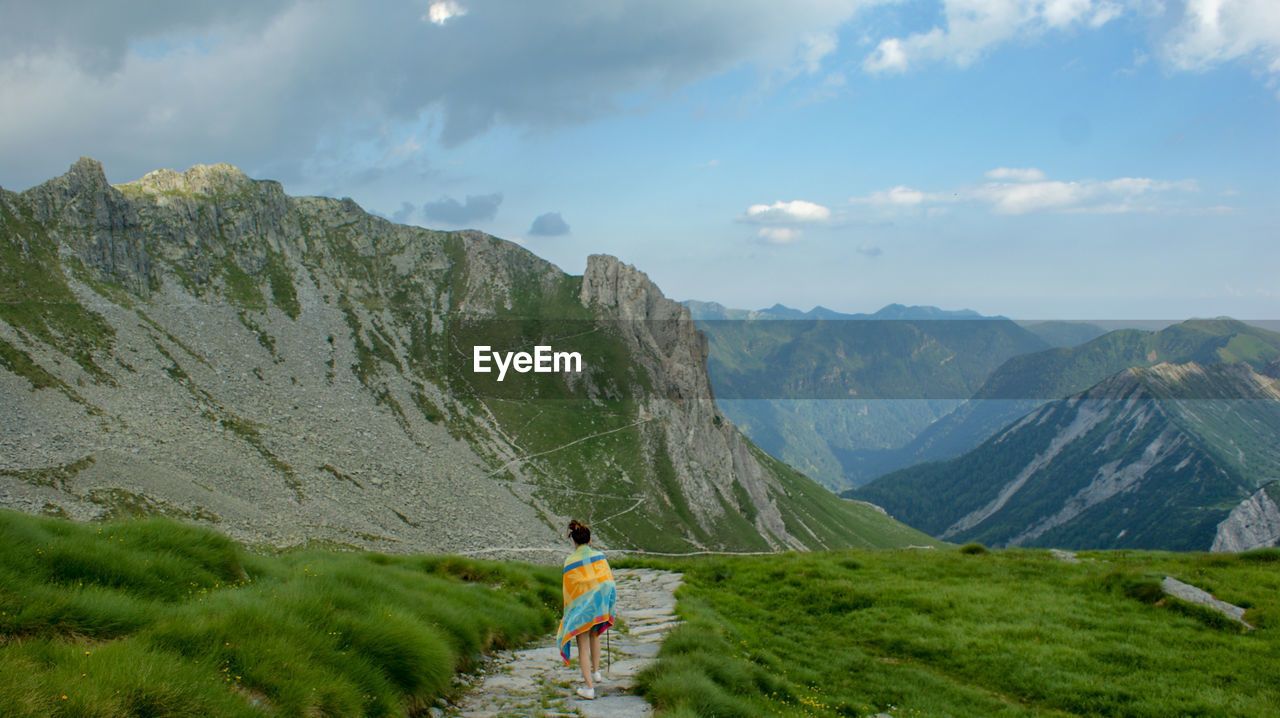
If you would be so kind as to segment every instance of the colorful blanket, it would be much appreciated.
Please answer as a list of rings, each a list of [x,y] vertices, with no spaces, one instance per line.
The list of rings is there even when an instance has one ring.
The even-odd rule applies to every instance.
[[[601,633],[608,629],[614,622],[614,614],[616,603],[616,587],[611,571],[603,553],[584,545],[577,548],[564,562],[563,577],[563,593],[565,608],[558,632],[558,642],[564,664],[569,665],[571,647],[575,637],[590,630]]]

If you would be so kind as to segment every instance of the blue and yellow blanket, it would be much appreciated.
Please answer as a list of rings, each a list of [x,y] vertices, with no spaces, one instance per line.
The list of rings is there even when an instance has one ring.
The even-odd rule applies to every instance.
[[[563,593],[565,608],[558,632],[558,643],[564,664],[569,665],[571,646],[575,637],[590,630],[601,633],[608,629],[614,622],[614,614],[616,603],[616,587],[611,571],[603,553],[593,549],[588,545],[581,545],[564,561],[563,576]]]

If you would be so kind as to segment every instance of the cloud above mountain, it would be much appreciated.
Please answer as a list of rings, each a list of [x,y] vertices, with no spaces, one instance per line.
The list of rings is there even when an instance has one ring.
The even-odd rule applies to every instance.
[[[1267,0],[1189,0],[1179,3],[1096,0],[939,0],[937,24],[921,31],[890,34],[878,30],[908,10],[891,0],[691,1],[676,3],[486,2],[482,0],[394,0],[367,7],[333,0],[234,0],[216,3],[158,3],[135,0],[106,4],[8,2],[0,28],[0,159],[8,183],[34,182],[59,172],[78,154],[91,153],[128,178],[158,167],[217,160],[238,163],[253,173],[287,179],[348,171],[389,172],[411,160],[396,151],[417,132],[451,148],[499,126],[538,131],[635,111],[637,97],[669,97],[699,80],[749,66],[763,78],[817,77],[842,81],[853,66],[831,67],[850,34],[869,44],[860,68],[870,74],[898,74],[941,62],[967,68],[998,46],[1094,30],[1123,19],[1149,24],[1153,54],[1173,70],[1198,72],[1233,60],[1249,63],[1274,85],[1280,78],[1280,4]]]
[[[214,159],[235,162],[256,173],[288,179],[306,174],[305,161],[376,167],[413,132],[427,128],[443,146],[456,146],[499,125],[535,130],[585,122],[624,111],[623,96],[666,95],[698,79],[750,63],[764,73],[817,69],[837,43],[831,31],[874,0],[798,0],[794,2],[689,0],[679,3],[484,2],[399,0],[366,7],[334,0],[158,4],[140,1],[72,7],[61,3],[23,3],[7,8],[0,29],[0,164],[27,169],[20,180],[33,182],[61,171],[77,154],[90,153],[131,177],[159,166],[179,166]]]
[[[501,192],[492,194],[467,196],[464,203],[447,196],[432,202],[428,202],[423,205],[423,213],[428,220],[433,220],[455,225],[462,225],[483,220],[494,219],[503,200]]]
[[[549,237],[569,234],[571,228],[559,212],[548,212],[535,218],[528,232],[529,235]]]
[[[1055,212],[1109,214],[1164,211],[1185,212],[1191,209],[1170,200],[1198,190],[1197,183],[1192,180],[1172,181],[1141,177],[1124,177],[1112,179],[1050,180],[1043,171],[1035,168],[1001,168],[986,171],[987,182],[931,192],[900,186],[850,198],[850,206],[883,210],[922,209],[938,208],[945,205],[968,204],[980,206],[997,215],[1018,215],[1039,212]]]

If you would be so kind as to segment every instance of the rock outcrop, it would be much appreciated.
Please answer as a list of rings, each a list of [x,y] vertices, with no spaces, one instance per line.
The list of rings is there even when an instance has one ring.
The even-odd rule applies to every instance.
[[[1273,483],[1260,489],[1238,504],[1219,525],[1210,550],[1214,552],[1237,552],[1280,545],[1280,511],[1274,495],[1280,494],[1280,483]]]
[[[774,548],[803,548],[803,543],[789,532],[771,495],[781,488],[749,452],[739,431],[717,411],[706,369],[708,346],[705,335],[696,329],[688,308],[665,297],[643,272],[608,255],[591,255],[584,273],[580,298],[583,305],[599,310],[605,320],[617,326],[633,353],[655,381],[654,391],[646,397],[643,412],[658,421],[680,486],[705,530],[727,511],[755,514],[754,525]],[[735,481],[743,492],[734,492]]]

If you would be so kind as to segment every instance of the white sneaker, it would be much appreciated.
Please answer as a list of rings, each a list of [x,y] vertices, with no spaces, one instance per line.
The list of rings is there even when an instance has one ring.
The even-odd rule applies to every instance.
[[[596,691],[592,688],[579,687],[576,692],[580,697],[589,700],[594,700],[596,697]]]
[[[597,671],[592,674],[593,683],[600,683],[605,682],[606,678],[602,674],[601,672]]]

